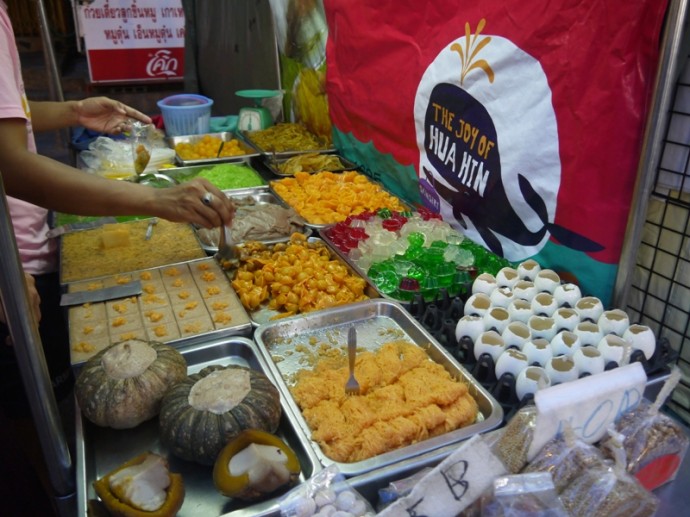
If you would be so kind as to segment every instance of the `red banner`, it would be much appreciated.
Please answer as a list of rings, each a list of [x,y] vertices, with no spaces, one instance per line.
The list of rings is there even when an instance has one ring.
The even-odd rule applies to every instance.
[[[159,81],[174,80],[179,81],[184,79],[184,48],[157,49],[159,48],[145,49],[124,49],[88,50],[88,57],[92,82],[116,82]]]
[[[327,88],[331,118],[336,129],[336,144],[351,153],[395,161],[401,179],[412,167],[418,179],[415,192],[408,189],[407,196],[433,208],[475,240],[512,261],[541,256],[541,263],[553,261],[582,280],[602,265],[590,280],[593,291],[611,287],[622,245],[658,55],[659,36],[666,5],[665,0],[556,2],[541,3],[498,0],[479,0],[473,3],[396,1],[372,3],[360,0],[325,0],[329,28]]]

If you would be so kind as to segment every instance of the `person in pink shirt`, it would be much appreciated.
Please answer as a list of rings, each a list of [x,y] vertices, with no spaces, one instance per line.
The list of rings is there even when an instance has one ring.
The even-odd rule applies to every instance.
[[[60,288],[57,272],[57,243],[46,237],[49,210],[81,215],[150,215],[176,222],[187,222],[210,228],[231,223],[235,207],[221,191],[206,180],[200,179],[170,188],[160,189],[128,182],[109,180],[79,170],[58,161],[37,154],[33,132],[80,126],[99,132],[116,135],[127,129],[132,118],[150,124],[150,117],[113,99],[98,97],[78,101],[56,102],[32,102],[26,98],[19,55],[12,26],[5,2],[0,0],[0,137],[0,173],[7,195],[16,240],[24,271],[32,276],[41,299],[39,331],[56,395],[59,399],[70,393],[72,383],[69,356],[69,342],[64,316],[59,306]],[[8,329],[0,321],[0,404],[9,414],[28,412],[12,348],[4,345]]]

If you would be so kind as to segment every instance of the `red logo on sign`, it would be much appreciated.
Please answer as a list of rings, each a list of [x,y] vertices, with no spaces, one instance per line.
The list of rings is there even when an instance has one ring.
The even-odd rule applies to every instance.
[[[164,49],[162,49],[153,54],[146,67],[147,74],[152,77],[173,77],[178,75],[178,70],[179,64],[177,59],[173,56],[171,51]]]

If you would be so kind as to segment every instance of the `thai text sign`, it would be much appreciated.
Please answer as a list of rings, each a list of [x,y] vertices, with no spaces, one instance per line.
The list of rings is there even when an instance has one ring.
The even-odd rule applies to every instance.
[[[87,4],[80,4],[78,8],[78,19],[85,45],[91,82],[128,82],[183,80],[185,18],[181,0],[95,0]]]

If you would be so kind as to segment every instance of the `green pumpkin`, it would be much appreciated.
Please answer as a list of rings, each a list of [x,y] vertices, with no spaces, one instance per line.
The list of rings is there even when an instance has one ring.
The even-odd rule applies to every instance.
[[[161,342],[150,342],[138,339],[130,339],[111,345],[88,360],[82,368],[75,383],[75,395],[84,416],[96,425],[118,429],[132,428],[158,415],[162,398],[170,387],[187,376],[187,364],[185,358],[174,348]]]
[[[256,370],[236,365],[211,365],[179,382],[168,391],[162,401],[159,422],[162,442],[178,457],[205,465],[213,465],[219,453],[226,444],[246,429],[257,429],[273,433],[277,430],[281,415],[279,391],[264,374]]]

